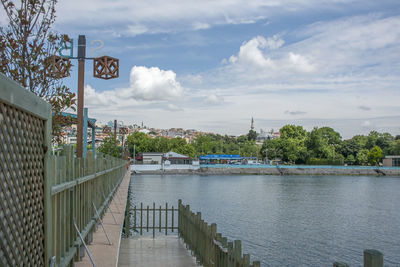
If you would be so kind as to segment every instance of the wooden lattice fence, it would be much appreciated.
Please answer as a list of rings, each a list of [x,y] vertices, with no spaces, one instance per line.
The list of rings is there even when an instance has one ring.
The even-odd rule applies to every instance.
[[[94,157],[90,152],[85,159],[75,158],[72,145],[65,147],[58,157],[51,155],[51,105],[12,81],[0,73],[0,248],[0,266],[49,266],[51,262],[57,266],[68,266],[73,265],[74,260],[79,260],[79,254],[82,243],[74,227],[74,221],[85,242],[90,242],[90,237],[95,228],[97,219],[94,209],[94,205],[101,216],[105,211],[121,181],[126,171],[126,161],[98,154]]]
[[[45,222],[49,214],[46,212],[47,204],[44,196],[50,192],[47,182],[48,172],[46,160],[49,156],[50,133],[51,123],[51,106],[9,79],[0,74],[0,212],[0,243],[1,247],[0,258],[0,266],[45,266],[48,255],[46,248]]]

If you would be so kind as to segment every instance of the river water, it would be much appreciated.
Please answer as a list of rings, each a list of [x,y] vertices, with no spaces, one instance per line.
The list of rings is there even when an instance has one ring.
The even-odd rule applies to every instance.
[[[203,176],[197,175],[133,175],[132,180],[132,200],[135,205],[141,202],[149,206],[154,202],[158,205],[167,203],[176,207],[178,199],[182,199],[184,204],[189,204],[193,212],[200,211],[205,222],[217,224],[217,230],[230,240],[241,239],[244,253],[250,253],[252,261],[259,260],[263,266],[332,266],[333,261],[342,261],[354,266],[362,266],[363,249],[377,249],[383,253],[385,266],[400,266],[400,177],[326,176],[299,176],[215,175]]]

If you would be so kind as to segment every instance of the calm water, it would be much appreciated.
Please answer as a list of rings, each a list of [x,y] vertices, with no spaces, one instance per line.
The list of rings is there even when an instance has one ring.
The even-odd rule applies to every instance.
[[[189,204],[194,212],[201,211],[203,219],[209,223],[217,223],[217,230],[230,240],[240,239],[245,253],[251,253],[251,260],[260,260],[263,266],[332,266],[333,261],[343,261],[353,266],[362,266],[363,249],[370,248],[377,249],[384,253],[385,266],[400,266],[400,177],[364,177],[342,176],[257,176],[249,175],[221,176],[175,175],[132,175],[134,203],[155,204],[167,203],[177,205],[177,200],[181,198],[184,204]]]

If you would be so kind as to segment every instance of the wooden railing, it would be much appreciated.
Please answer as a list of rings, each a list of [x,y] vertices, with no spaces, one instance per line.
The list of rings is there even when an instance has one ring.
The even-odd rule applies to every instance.
[[[179,234],[187,245],[193,252],[197,259],[203,266],[234,267],[256,267],[260,266],[260,261],[254,261],[251,265],[249,253],[242,255],[242,248],[240,239],[233,242],[228,242],[227,238],[222,236],[223,235],[217,232],[217,225],[215,224],[208,225],[205,221],[201,219],[201,213],[194,214],[190,209],[189,205],[184,206],[181,200],[179,200],[178,205],[179,214],[178,225]]]
[[[365,249],[363,253],[364,267],[382,267],[384,266],[383,255],[380,251],[371,249]],[[341,262],[334,262],[333,265],[333,267],[349,267],[349,265],[345,263]]]
[[[89,152],[86,158],[75,158],[72,146],[65,146],[58,156],[51,155],[51,132],[52,112],[51,105],[11,80],[0,73],[0,231],[0,245],[2,249],[0,253],[0,266],[64,266],[73,265],[74,258],[79,260],[79,254],[83,241],[90,242],[97,218],[96,207],[101,217],[117,189],[126,170],[126,161],[99,154],[94,157]],[[81,235],[82,241],[78,236],[78,230]]]
[[[160,205],[156,207],[155,203],[151,206],[147,205],[146,208],[141,202],[139,206],[134,205],[132,209],[128,206],[126,215],[125,219],[124,232],[125,236],[130,236],[132,231],[137,233],[143,236],[143,232],[147,233],[152,232],[153,238],[158,233],[165,233],[167,236],[169,230],[172,234],[176,230],[178,230],[177,219],[177,215],[178,211],[173,205],[170,209],[167,202],[164,207]]]
[[[76,158],[74,155],[74,150],[73,146],[65,146],[59,156],[53,156],[51,160],[51,175],[52,179],[51,196],[51,221],[46,223],[52,225],[51,240],[51,255],[54,257],[53,262],[58,266],[68,266],[75,260],[79,260],[80,249],[83,243],[75,227],[77,227],[82,238],[89,244],[92,240],[92,233],[95,229],[95,224],[98,219],[95,207],[101,218],[112,199],[126,171],[126,161],[98,153],[95,158],[89,150],[86,158]]]

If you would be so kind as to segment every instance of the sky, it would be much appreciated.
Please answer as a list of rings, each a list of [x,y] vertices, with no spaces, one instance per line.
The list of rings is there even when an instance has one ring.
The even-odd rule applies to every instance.
[[[185,128],[232,135],[246,134],[250,127],[250,121],[253,116],[255,129],[276,130],[287,124],[301,125],[309,131],[314,127],[331,126],[345,138],[375,130],[395,135],[400,134],[400,7],[398,0],[180,0],[115,1],[102,0],[60,0],[57,5],[57,18],[54,29],[61,33],[65,33],[75,40],[75,54],[78,34],[85,34],[87,39],[87,56],[94,57],[104,55],[119,58],[120,75],[118,79],[104,80],[93,78],[93,66],[90,60],[86,60],[85,95],[85,106],[89,108],[89,116],[104,122],[117,119],[126,124],[142,124],[156,128]],[[75,91],[77,86],[77,61],[70,77],[65,79],[65,83]]]

